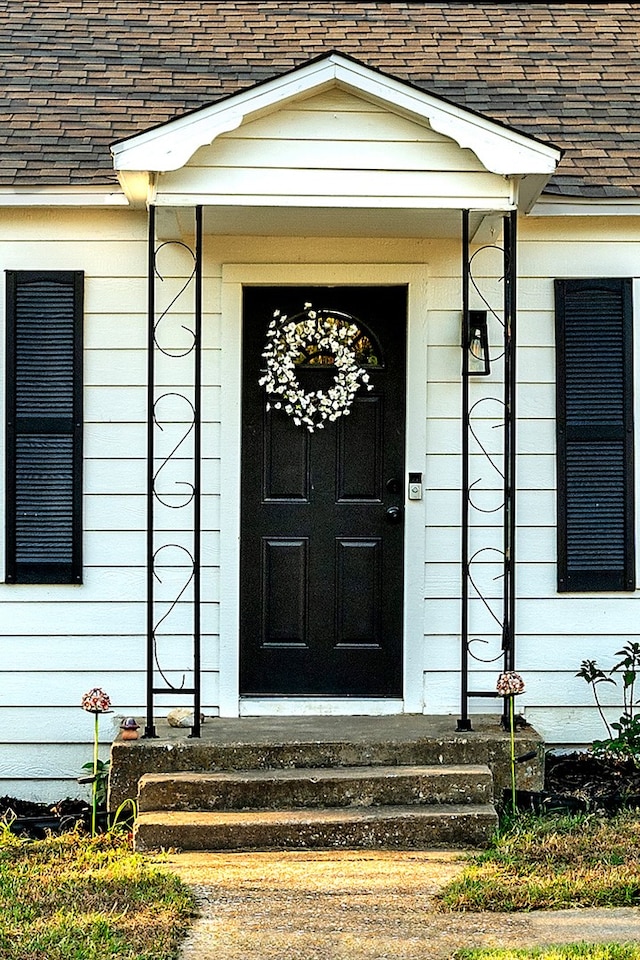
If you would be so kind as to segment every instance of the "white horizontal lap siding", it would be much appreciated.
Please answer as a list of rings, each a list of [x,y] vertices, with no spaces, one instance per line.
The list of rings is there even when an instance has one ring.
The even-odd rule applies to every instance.
[[[587,684],[574,676],[584,658],[595,659],[603,669],[610,669],[616,661],[615,653],[628,641],[637,641],[638,593],[556,594],[556,570],[547,590],[526,565],[517,575],[518,609],[517,662],[526,678],[528,688],[522,702],[528,718],[550,742],[569,744],[587,743],[606,734]],[[532,219],[521,228],[519,253],[520,299],[525,311],[519,318],[519,341],[528,345],[534,336],[537,347],[544,349],[543,333],[554,365],[554,325],[553,278],[558,277],[596,277],[637,276],[640,251],[640,231],[637,219],[627,224],[618,220],[569,218],[554,224],[547,220]],[[607,684],[600,688],[610,721],[620,715],[622,699],[620,689]],[[518,468],[519,486],[530,486],[530,458],[521,457]],[[519,380],[528,374],[526,345],[518,357]],[[536,410],[523,405],[519,415],[535,422]],[[541,448],[546,451],[547,445],[542,439],[544,428],[541,422]],[[528,327],[533,322],[536,327],[535,335]],[[531,431],[524,442],[530,447]]]
[[[54,644],[49,637],[31,637],[28,644],[21,636],[0,636],[0,653],[3,663],[12,662],[12,670],[5,673],[24,672],[30,673],[46,671],[52,673],[59,669],[60,649],[66,649],[68,656],[66,674],[70,677],[87,670],[89,661],[97,675],[103,676],[110,671],[126,669],[138,674],[146,668],[145,651],[135,634],[114,636],[106,634],[96,634],[90,637],[85,635],[70,635],[57,637]],[[189,636],[172,636],[170,644],[163,642],[163,662],[170,671],[179,672],[189,661],[191,654],[191,644]],[[217,634],[205,634],[205,643],[203,647],[203,669],[210,672],[219,669],[219,647]],[[121,700],[117,709],[125,708],[126,701]],[[68,709],[75,710],[77,705],[74,700]]]
[[[82,585],[0,585],[0,710],[0,793],[49,800],[81,793],[75,779],[92,754],[93,718],[80,709],[80,698],[91,686],[102,685],[112,698],[115,714],[101,719],[101,756],[105,759],[119,716],[144,714],[146,689],[146,618],[147,220],[145,212],[121,211],[9,212],[0,237],[2,268],[21,270],[83,270],[85,274],[84,357],[84,568]],[[203,701],[205,712],[217,712],[219,677],[219,571],[220,295],[220,269],[206,265],[204,283],[203,573],[202,579]],[[190,611],[183,601],[172,616],[170,638],[159,637],[160,661],[178,687],[193,661]],[[160,311],[178,294],[194,261],[178,247],[165,247],[159,258],[158,303]],[[163,346],[176,353],[191,341],[180,325],[192,326],[193,289],[178,299],[175,312],[162,325]],[[184,579],[183,560],[167,553],[158,592],[162,614]],[[169,361],[160,355],[157,374],[162,389],[188,388],[194,376],[187,361]],[[166,511],[158,516],[158,542],[179,540],[191,521],[191,512]],[[167,422],[159,443],[159,454],[172,449],[170,435],[185,428],[187,418],[181,405],[168,400],[161,408]],[[157,706],[161,713],[185,700],[163,697]],[[166,471],[168,484],[176,477],[172,471]]]
[[[505,178],[488,172],[473,154],[425,125],[391,113],[352,95],[338,90],[308,99],[272,114],[246,123],[233,132],[221,135],[209,146],[200,148],[184,168],[159,175],[157,203],[178,203],[181,197],[198,198],[203,202],[234,204],[256,203],[318,205],[361,205],[363,200],[382,207],[402,201],[410,206],[449,204],[450,198],[473,200],[498,199],[501,206],[510,201],[510,185]]]

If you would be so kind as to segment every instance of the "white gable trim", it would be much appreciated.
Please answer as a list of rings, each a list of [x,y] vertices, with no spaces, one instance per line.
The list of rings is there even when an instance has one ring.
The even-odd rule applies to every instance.
[[[417,120],[429,123],[436,131],[454,140],[460,147],[472,150],[489,172],[506,176],[541,175],[546,180],[554,171],[561,155],[560,151],[426,93],[338,54],[334,53],[291,72],[156,128],[115,144],[111,147],[116,170],[165,172],[179,169],[186,164],[199,147],[210,144],[221,134],[236,129],[245,121],[283,106],[291,100],[315,94],[334,85]]]

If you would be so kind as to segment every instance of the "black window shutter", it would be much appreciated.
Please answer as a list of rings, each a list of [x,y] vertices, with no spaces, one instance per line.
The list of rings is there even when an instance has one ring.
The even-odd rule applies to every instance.
[[[82,345],[84,274],[80,271],[7,271],[6,482],[6,580],[10,583],[79,583],[82,576]]]
[[[635,589],[633,398],[632,280],[620,279],[557,280],[555,288],[556,308],[558,507],[558,589],[562,591],[622,591]]]

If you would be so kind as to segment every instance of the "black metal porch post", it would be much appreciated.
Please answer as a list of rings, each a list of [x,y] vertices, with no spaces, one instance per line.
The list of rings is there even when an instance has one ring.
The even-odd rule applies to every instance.
[[[470,267],[476,254],[470,257],[469,211],[462,211],[462,350],[461,473],[461,707],[458,731],[472,730],[468,709],[469,698],[496,698],[497,690],[469,690],[469,658],[486,664],[502,660],[504,671],[515,669],[516,575],[516,331],[517,294],[517,210],[503,216],[502,248],[492,242],[478,249],[502,249],[503,288],[503,322],[481,292]],[[480,396],[470,407],[469,366],[469,352],[468,348],[470,291],[471,283],[496,320],[503,324],[503,372],[502,397]],[[496,511],[485,511],[476,503],[472,503],[472,491],[477,489],[478,480],[470,481],[470,439],[473,435],[477,449],[502,478],[502,502]],[[473,656],[470,644],[482,638],[470,637],[470,589],[501,630],[501,648],[497,655],[487,659]],[[500,403],[503,409],[502,438],[502,466],[501,470],[474,431],[473,412],[488,401]],[[473,579],[472,564],[481,554],[500,553],[502,562],[502,584],[501,609],[494,610]],[[487,545],[476,550],[470,555],[471,532],[470,514],[471,508],[482,513],[502,511],[502,550]]]
[[[147,494],[147,521],[146,542],[147,564],[147,605],[146,622],[147,638],[146,665],[147,669],[146,684],[146,721],[144,735],[147,739],[157,737],[154,722],[154,438],[153,419],[154,415],[155,359],[155,206],[150,205],[148,215],[147,282],[148,287],[147,302]]]
[[[202,269],[203,207],[198,205],[195,210],[195,271],[194,332],[195,336],[194,379],[194,505],[193,512],[194,590],[193,603],[194,657],[194,722],[191,733],[194,738],[200,737],[201,729],[200,713],[201,709],[201,496],[202,434]]]
[[[470,731],[472,727],[468,712],[468,655],[469,609],[468,557],[469,549],[469,386],[468,368],[469,359],[466,341],[469,316],[469,210],[462,210],[462,354],[461,461],[461,631],[461,702],[460,715],[457,726],[458,731]]]
[[[516,524],[516,392],[517,388],[516,361],[517,265],[517,211],[513,211],[504,217],[504,276],[505,280],[504,299],[504,401],[505,408],[504,463],[504,558],[503,635],[504,669],[508,671],[515,669],[515,621],[516,611],[515,588],[516,561],[515,552]]]

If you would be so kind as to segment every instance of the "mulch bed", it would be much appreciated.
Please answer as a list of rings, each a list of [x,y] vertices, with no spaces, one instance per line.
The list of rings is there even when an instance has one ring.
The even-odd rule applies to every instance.
[[[50,833],[58,834],[73,829],[79,825],[89,830],[91,826],[91,809],[85,801],[68,798],[51,805],[22,800],[12,797],[0,797],[0,820],[11,825],[11,830],[14,834],[40,840]]]
[[[571,813],[594,812],[612,814],[623,809],[640,809],[640,767],[636,767],[632,761],[619,759],[615,757],[597,756],[585,751],[565,754],[548,753],[546,757],[544,789],[539,792],[517,791],[516,800],[518,809],[522,811]],[[503,809],[511,810],[512,799],[511,790],[504,790]]]
[[[598,757],[588,752],[576,752],[567,755],[549,753],[546,758],[545,771],[545,789],[542,799],[547,809],[552,809],[556,806],[578,811],[596,811],[612,813],[625,808],[640,808],[640,769],[633,761],[604,756]]]
[[[523,810],[577,812],[594,812],[613,813],[624,808],[640,808],[640,769],[630,761],[594,756],[587,752],[575,752],[568,754],[548,754],[546,760],[545,786],[543,791],[535,793],[519,791],[517,797],[519,808]],[[68,798],[51,805],[30,802],[6,796],[0,798],[0,819],[11,823],[13,833],[38,839],[46,836],[48,832],[60,833],[80,825],[89,831],[91,822],[91,809],[85,801]],[[505,808],[509,807],[511,800],[510,792],[505,790]],[[104,813],[100,815],[99,823],[103,828],[106,817]]]

